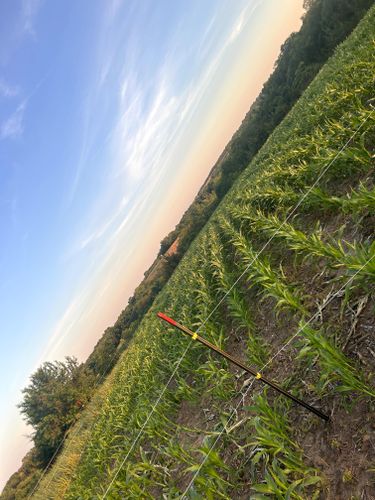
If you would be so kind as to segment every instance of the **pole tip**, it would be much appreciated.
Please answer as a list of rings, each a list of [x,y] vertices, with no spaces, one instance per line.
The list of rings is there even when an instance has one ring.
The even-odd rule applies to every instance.
[[[175,321],[163,313],[162,312],[158,312],[157,315],[160,319],[162,319],[167,322],[174,326],[177,324],[176,321]]]

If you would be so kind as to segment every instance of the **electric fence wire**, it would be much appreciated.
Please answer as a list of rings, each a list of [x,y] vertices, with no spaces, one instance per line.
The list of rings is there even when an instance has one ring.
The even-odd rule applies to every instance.
[[[338,291],[334,293],[316,313],[296,331],[288,341],[264,364],[260,370],[261,374],[266,367],[270,365],[275,358],[295,339],[304,328],[314,321],[333,299],[341,294],[341,293],[354,279],[375,257],[374,255],[368,259],[342,286]],[[227,430],[229,424],[236,413],[242,401],[246,396],[256,380],[255,377],[248,386],[239,403],[234,408],[222,430],[220,431],[211,447],[198,468],[183,494],[181,498],[185,498],[187,494],[201,470],[207,459],[221,437],[223,433]]]
[[[226,292],[204,321],[196,331],[198,333],[211,317],[232,290],[243,277],[254,263],[273,240],[282,228],[296,212],[299,207],[308,195],[316,186],[331,166],[343,152],[373,114],[374,110],[373,109],[356,129],[336,154],[332,160],[324,167],[314,182],[301,197],[295,206],[290,212],[285,219],[279,226],[250,262],[232,285]],[[129,455],[137,442],[143,433],[145,426],[151,417],[182,361],[189,349],[192,342],[192,339],[180,358],[166,384],[162,390],[156,402],[153,406],[144,423],[134,440],[129,450],[114,475],[101,500],[105,499]],[[270,363],[273,358],[271,358]]]

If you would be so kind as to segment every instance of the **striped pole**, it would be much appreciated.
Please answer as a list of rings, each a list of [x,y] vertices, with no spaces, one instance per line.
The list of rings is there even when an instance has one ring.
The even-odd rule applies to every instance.
[[[157,316],[168,323],[191,337],[192,339],[197,341],[219,354],[230,361],[237,366],[272,388],[321,418],[326,421],[328,421],[329,417],[321,412],[321,411],[315,408],[291,394],[273,382],[266,378],[260,373],[253,369],[246,366],[242,362],[214,345],[186,327],[177,322],[163,313],[159,312]]]

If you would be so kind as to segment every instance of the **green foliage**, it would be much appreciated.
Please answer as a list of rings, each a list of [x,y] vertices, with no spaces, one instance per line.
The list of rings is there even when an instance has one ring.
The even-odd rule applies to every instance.
[[[36,485],[41,474],[40,463],[34,448],[28,452],[23,459],[20,469],[11,476],[8,481],[1,494],[1,499],[6,500],[23,499],[28,497]]]
[[[216,281],[217,300],[224,296],[226,305],[235,324],[241,328],[243,328],[247,331],[249,350],[249,357],[251,362],[260,366],[266,361],[267,355],[266,347],[255,333],[255,326],[251,316],[250,308],[246,302],[239,286],[236,282],[236,278],[225,257],[223,247],[216,232],[212,230],[208,234],[210,253],[208,261],[213,271],[213,276]]]
[[[375,390],[365,383],[364,378],[360,370],[354,366],[344,354],[337,345],[336,345],[325,335],[321,332],[313,329],[303,322],[299,327],[300,332],[304,339],[298,358],[307,358],[311,360],[318,356],[319,363],[322,369],[320,378],[319,391],[326,389],[327,385],[337,381],[340,384],[334,389],[342,392],[352,392],[354,391],[366,396],[375,397]]]
[[[33,439],[37,456],[43,464],[47,463],[58,446],[66,430],[73,421],[78,412],[89,400],[92,390],[93,376],[83,365],[79,365],[75,358],[67,357],[65,362],[45,362],[31,377],[30,385],[23,390],[23,400],[19,405],[21,412],[24,416],[27,423],[34,428]]]
[[[223,478],[223,472],[228,473],[229,469],[225,464],[216,451],[212,449],[211,441],[210,439],[206,439],[203,445],[198,450],[202,456],[199,461],[186,469],[186,472],[199,473],[195,480],[194,485],[190,490],[189,498],[194,498],[197,493],[199,497],[206,498],[210,500],[214,500],[220,498],[230,499],[225,493],[226,486],[231,484]]]
[[[266,216],[259,211],[250,215],[244,215],[243,219],[251,219],[252,231],[258,230],[262,231],[273,238],[283,239],[287,242],[288,248],[298,253],[304,254],[310,257],[320,257],[328,259],[330,265],[334,268],[344,268],[351,273],[355,273],[359,277],[363,276],[369,279],[375,279],[375,242],[367,243],[348,242],[337,238],[331,237],[331,241],[323,242],[324,232],[319,225],[314,232],[308,235],[291,224],[281,220],[276,216],[272,215]]]
[[[256,494],[262,493],[281,500],[288,498],[301,500],[306,497],[306,489],[314,485],[315,492],[310,489],[309,498],[315,498],[319,491],[319,485],[322,480],[316,469],[306,466],[303,459],[303,452],[296,442],[290,438],[291,429],[285,416],[285,409],[280,402],[275,402],[273,409],[268,403],[264,396],[259,395],[254,398],[254,404],[249,409],[256,415],[253,419],[254,435],[246,446],[250,446],[252,450],[252,456],[251,460],[254,477],[260,467],[264,468],[264,482],[253,484],[252,488],[256,493],[252,498],[265,498]]]
[[[242,261],[246,270],[247,281],[250,287],[257,285],[265,296],[272,296],[276,301],[276,307],[279,309],[289,309],[305,315],[306,311],[302,304],[302,299],[298,290],[294,287],[287,283],[283,269],[280,264],[278,272],[265,256],[260,257],[257,252],[253,248],[242,232],[235,229],[226,219],[221,219],[221,226],[231,242]]]
[[[306,203],[305,204],[308,209],[314,208],[339,210],[346,214],[350,214],[367,213],[371,214],[375,213],[375,188],[369,189],[362,184],[360,184],[359,188],[348,193],[344,196],[340,197],[330,195],[321,189],[320,188],[316,188],[311,192]]]

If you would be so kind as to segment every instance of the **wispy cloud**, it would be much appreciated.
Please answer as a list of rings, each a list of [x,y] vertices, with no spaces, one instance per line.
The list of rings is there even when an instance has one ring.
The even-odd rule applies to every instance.
[[[94,143],[89,110],[103,83],[103,73],[106,80],[117,82],[118,90],[118,114],[110,136],[113,160],[108,182],[109,186],[108,195],[112,197],[112,208],[109,214],[103,218],[94,208],[90,231],[85,228],[85,232],[68,251],[65,257],[69,258],[105,237],[104,245],[108,252],[112,242],[126,232],[130,223],[129,214],[140,216],[142,210],[153,196],[160,180],[171,167],[171,162],[182,162],[184,157],[178,156],[180,142],[207,91],[227,49],[238,36],[258,5],[259,0],[239,12],[216,48],[213,40],[217,34],[213,30],[215,16],[203,34],[202,39],[213,50],[205,54],[209,62],[204,60],[203,69],[199,76],[178,93],[173,88],[173,79],[180,66],[184,65],[183,55],[178,56],[172,51],[167,54],[152,83],[146,82],[138,76],[137,65],[137,44],[127,43],[126,57],[122,61],[122,65],[116,65],[115,49],[109,50],[99,49],[101,60],[98,66],[98,78],[84,109],[82,148],[69,198],[69,203],[76,193],[80,177]],[[113,195],[113,184],[122,186],[122,194],[117,200]],[[106,33],[102,38],[108,44],[108,32],[112,28],[107,18]],[[118,9],[121,3],[114,1],[112,7]],[[122,200],[126,194],[126,203]]]
[[[15,97],[19,94],[20,90],[18,86],[11,85],[6,82],[3,78],[0,78],[0,96],[6,98],[10,98]]]
[[[42,0],[23,0],[22,5],[22,13],[21,11],[22,19],[22,28],[23,32],[30,35],[35,36],[36,32],[35,31],[35,22],[38,11],[42,3]]]
[[[87,162],[91,147],[89,135],[89,114],[88,107],[86,104],[85,110],[83,116],[83,122],[82,126],[83,134],[81,143],[80,154],[77,163],[73,179],[69,192],[65,201],[66,206],[71,205],[77,191],[81,176],[84,168]]]
[[[26,100],[24,100],[8,118],[1,124],[0,131],[0,139],[13,138],[22,135],[24,128],[24,115],[26,107]]]
[[[149,175],[161,158],[161,154],[170,140],[171,133],[175,125],[177,112],[180,104],[175,96],[168,91],[166,80],[162,80],[156,89],[150,109],[146,112],[143,111],[142,94],[141,90],[136,91],[136,99],[132,100],[122,108],[114,136],[114,149],[118,151],[118,158],[117,162],[120,172],[124,173],[127,180],[138,180],[145,175]],[[124,93],[124,84],[121,91]],[[123,97],[122,102],[127,101]]]
[[[16,16],[17,16],[16,20],[4,29],[4,34],[0,48],[0,65],[4,67],[10,64],[15,59],[17,51],[23,43],[31,40],[36,41],[36,25],[37,17],[44,0],[17,0],[10,3],[15,5],[17,9]],[[0,2],[1,8],[1,14],[4,19],[6,18],[6,9],[4,6],[4,2]]]
[[[56,324],[42,355],[35,366],[39,366],[44,361],[53,359],[57,356],[58,348],[70,334],[72,329],[77,323],[83,313],[83,306],[87,298],[87,290],[83,290],[74,297],[74,298],[66,308],[64,312]]]
[[[0,139],[13,138],[17,137],[22,135],[24,131],[24,117],[28,104],[30,100],[39,89],[46,80],[49,73],[47,73],[32,89],[25,97],[23,97],[20,103],[10,116],[0,125]],[[10,88],[5,87],[9,93],[11,91],[15,92],[16,87],[13,88],[9,87]],[[0,89],[0,95],[1,93],[1,87]]]
[[[107,235],[110,228],[113,227],[116,222],[120,216],[123,212],[124,208],[127,204],[127,199],[125,196],[116,210],[106,219],[104,219],[100,225],[95,224],[95,226],[93,229],[89,230],[73,245],[71,250],[66,254],[64,260],[68,260],[81,251],[85,250],[98,240]]]
[[[241,13],[236,23],[235,24],[231,33],[228,40],[230,42],[234,41],[239,35],[241,32],[244,26],[245,22],[245,17],[247,8],[241,12]]]

